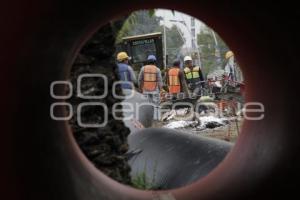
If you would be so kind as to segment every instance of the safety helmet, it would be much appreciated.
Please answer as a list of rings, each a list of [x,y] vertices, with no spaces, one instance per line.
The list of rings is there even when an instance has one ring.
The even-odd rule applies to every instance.
[[[149,61],[156,61],[156,57],[153,55],[149,55],[147,59]]]
[[[184,62],[188,61],[192,61],[192,58],[189,56],[185,56],[184,58]]]
[[[122,61],[126,59],[130,59],[129,60],[131,59],[127,54],[126,52],[119,52],[117,55],[117,59],[118,61]]]
[[[226,51],[225,58],[225,59],[229,59],[230,57],[234,56],[234,53],[232,51],[228,51],[227,53]]]

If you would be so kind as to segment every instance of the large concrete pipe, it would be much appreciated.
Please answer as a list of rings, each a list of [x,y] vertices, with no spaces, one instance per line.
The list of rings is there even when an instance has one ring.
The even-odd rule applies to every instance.
[[[123,110],[123,116],[124,116],[123,120],[126,126],[130,129],[131,133],[137,131],[142,128],[146,128],[151,127],[153,118],[154,108],[145,97],[144,95],[134,90],[124,89],[123,92],[125,96],[123,102],[122,100]]]
[[[145,181],[150,187],[164,189],[172,189],[187,185],[198,180],[206,175],[216,167],[225,157],[231,148],[232,144],[224,141],[193,135],[185,132],[175,131],[171,129],[155,128],[148,128],[129,135],[128,142],[130,147],[129,152],[132,152],[129,161],[132,171],[131,170],[132,177],[136,177],[145,176]]]
[[[298,68],[299,31],[294,29],[298,26],[297,6],[272,3],[265,6],[261,1],[242,2],[231,4],[218,1],[162,1],[156,0],[112,2],[91,1],[79,2],[60,0],[45,0],[43,1],[6,1],[1,7],[1,65],[2,108],[1,167],[1,195],[13,199],[72,199],[85,200],[98,199],[113,200],[174,199],[181,200],[244,199],[270,199],[284,194],[286,198],[298,194],[295,182],[299,180],[299,149],[300,137],[296,128],[299,105],[292,91],[298,86],[296,69]],[[56,101],[49,96],[49,86],[52,81],[66,79],[76,54],[87,39],[96,31],[98,27],[112,19],[137,9],[154,8],[158,7],[174,9],[187,13],[204,21],[223,37],[235,53],[245,75],[246,85],[246,102],[261,102],[264,106],[264,119],[257,121],[245,121],[242,132],[234,148],[218,166],[203,178],[189,185],[176,189],[158,192],[137,190],[118,183],[112,180],[99,171],[85,158],[75,142],[67,122],[53,121],[49,116],[49,106]],[[287,15],[281,14],[286,10],[290,13]]]

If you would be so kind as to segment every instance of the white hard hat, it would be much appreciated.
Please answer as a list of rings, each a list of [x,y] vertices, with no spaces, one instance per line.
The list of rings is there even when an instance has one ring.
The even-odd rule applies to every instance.
[[[189,56],[185,56],[184,58],[184,62],[187,61],[192,61],[192,58]]]

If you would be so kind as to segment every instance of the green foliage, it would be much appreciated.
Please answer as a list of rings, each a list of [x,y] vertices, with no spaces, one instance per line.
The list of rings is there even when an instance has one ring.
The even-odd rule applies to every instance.
[[[174,25],[170,28],[166,27],[166,31],[167,41],[166,40],[167,46],[167,50],[168,60],[169,66],[172,62],[173,64],[174,59],[176,58],[185,42],[185,38],[183,38],[179,35],[183,35],[183,32],[175,25]],[[160,26],[158,29],[159,32],[163,32],[163,26]]]
[[[131,182],[133,187],[138,189],[149,190],[157,190],[162,188],[156,187],[154,183],[155,183],[155,176],[157,169],[157,160],[155,163],[155,167],[154,165],[152,180],[150,181],[146,174],[147,170],[147,161],[146,159],[144,166],[143,172],[142,172],[135,177],[134,178],[133,177]]]
[[[145,34],[149,33],[156,32],[157,28],[161,19],[162,18],[155,15],[155,10],[153,9],[151,10],[144,10],[133,12],[127,19],[124,24],[122,28],[119,32],[117,38],[117,43],[121,42],[123,37],[137,35]]]
[[[156,10],[152,9],[148,11],[149,16],[152,17],[155,15],[155,11]]]
[[[133,177],[132,184],[132,185],[134,188],[147,190],[151,190],[155,188],[153,185],[153,183],[151,183],[147,180],[146,173],[144,172],[140,174],[134,178]]]
[[[145,34],[156,32],[164,32],[163,30],[163,26],[160,25],[160,22],[163,18],[155,15],[155,10],[153,9],[151,10],[143,10],[134,12],[128,17],[119,33],[117,37],[117,43],[121,42],[123,37],[130,36]],[[174,25],[170,28],[166,27],[167,43],[167,53],[169,62],[172,62],[176,57],[184,43],[183,39],[181,37],[179,31],[183,36],[183,33],[175,26],[177,25]]]
[[[225,43],[220,37],[219,35],[215,33],[218,45],[219,46],[216,46],[212,32],[210,28],[206,27],[204,27],[197,36],[197,39],[198,45],[200,49],[201,55],[201,59],[204,72],[207,74],[217,69],[218,65],[219,65],[223,66],[225,62],[224,56],[225,54],[229,49]],[[217,62],[216,52],[216,48],[220,51],[221,60],[221,64]]]

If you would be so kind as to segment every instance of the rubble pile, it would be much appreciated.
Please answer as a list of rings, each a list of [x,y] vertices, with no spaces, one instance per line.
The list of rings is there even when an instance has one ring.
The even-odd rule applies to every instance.
[[[179,129],[195,128],[195,130],[200,131],[206,129],[211,129],[219,127],[228,124],[228,119],[226,118],[220,118],[215,116],[209,115],[207,115],[201,116],[195,113],[188,114],[188,115],[193,117],[188,117],[184,119],[182,115],[179,113],[186,113],[184,109],[180,109],[178,110],[172,110],[166,113],[163,117],[164,122],[165,122],[163,126],[164,128]]]

